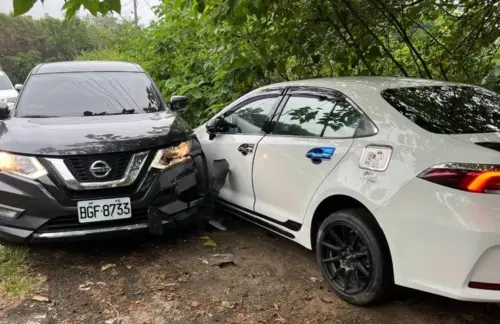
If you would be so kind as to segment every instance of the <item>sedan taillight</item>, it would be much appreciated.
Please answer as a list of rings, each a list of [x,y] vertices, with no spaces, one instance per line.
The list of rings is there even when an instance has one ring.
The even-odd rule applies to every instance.
[[[496,165],[470,164],[451,163],[435,166],[421,173],[418,177],[437,184],[461,190],[480,193],[500,193],[500,166]]]

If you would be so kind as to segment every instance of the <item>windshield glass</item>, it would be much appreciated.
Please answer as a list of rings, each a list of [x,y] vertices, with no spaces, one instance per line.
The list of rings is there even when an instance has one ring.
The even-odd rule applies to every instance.
[[[9,79],[4,72],[0,71],[0,90],[9,90],[13,89],[13,87]]]
[[[83,72],[81,73],[67,73],[34,75],[30,77],[24,88],[15,113],[16,117],[38,118],[51,117],[74,117],[125,114],[150,113],[165,110],[163,104],[152,83],[145,73],[117,72]]]
[[[500,132],[500,95],[482,88],[469,86],[426,86],[417,87],[386,89],[381,93],[384,99],[406,117],[427,131],[440,134],[460,134]]]

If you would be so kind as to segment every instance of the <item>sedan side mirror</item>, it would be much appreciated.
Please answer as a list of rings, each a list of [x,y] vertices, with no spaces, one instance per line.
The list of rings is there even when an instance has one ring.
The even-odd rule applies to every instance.
[[[22,84],[17,84],[16,83],[15,88],[18,92],[21,91],[21,90],[23,86]]]
[[[10,116],[11,111],[10,110],[7,102],[0,101],[0,120],[3,120],[9,118]]]
[[[216,125],[218,121],[218,118],[216,118],[209,121],[206,126],[206,130],[209,135],[209,140],[213,140],[216,136],[217,131],[217,127]]]
[[[171,97],[170,102],[170,110],[180,112],[186,109],[189,101],[189,98],[184,96],[175,96],[175,95]]]
[[[225,120],[225,118],[220,116],[208,122],[206,126],[207,133],[209,134],[209,139],[212,140],[215,138],[217,133],[226,133],[230,131],[229,123]]]

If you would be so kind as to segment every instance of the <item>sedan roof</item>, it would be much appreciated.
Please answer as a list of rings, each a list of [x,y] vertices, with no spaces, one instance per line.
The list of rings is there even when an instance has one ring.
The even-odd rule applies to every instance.
[[[274,84],[261,88],[262,89],[269,88],[291,87],[304,86],[334,89],[343,92],[349,96],[352,92],[366,92],[379,93],[385,89],[392,88],[396,88],[422,86],[434,86],[459,85],[458,83],[446,82],[442,81],[414,78],[394,77],[361,76],[357,76],[354,77],[320,78],[285,82]]]
[[[61,73],[84,72],[145,72],[139,65],[133,63],[116,61],[69,61],[67,62],[58,62],[41,64],[34,68],[32,74],[44,74]]]

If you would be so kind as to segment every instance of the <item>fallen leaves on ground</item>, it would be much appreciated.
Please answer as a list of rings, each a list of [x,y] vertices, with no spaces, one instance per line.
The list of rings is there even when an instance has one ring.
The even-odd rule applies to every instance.
[[[105,271],[111,268],[116,267],[116,265],[114,264],[107,264],[103,266],[102,265],[101,271]]]
[[[216,242],[209,237],[208,236],[204,236],[200,238],[205,241],[203,245],[207,247],[215,247],[217,246]]]
[[[36,295],[32,297],[32,300],[40,302],[48,302],[50,301],[49,298],[48,298],[44,296]]]

